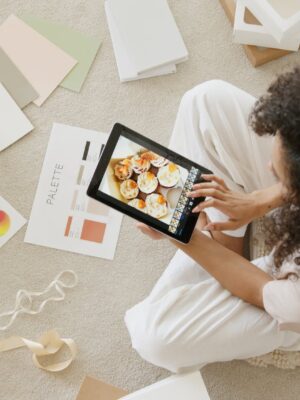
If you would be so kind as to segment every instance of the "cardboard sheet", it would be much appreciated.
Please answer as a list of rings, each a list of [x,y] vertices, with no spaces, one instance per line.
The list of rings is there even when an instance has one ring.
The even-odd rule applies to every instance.
[[[0,81],[5,87],[20,108],[23,108],[37,98],[38,94],[32,86],[7,55],[0,46]]]
[[[59,47],[79,62],[59,85],[63,87],[78,92],[80,91],[98,51],[100,47],[101,43],[100,37],[89,37],[66,26],[48,21],[31,15],[26,15],[21,18],[25,22],[42,35]]]
[[[115,387],[94,378],[90,377],[86,377],[83,382],[76,400],[117,400],[122,397],[126,395],[126,392],[121,389]]]
[[[40,106],[61,82],[76,64],[76,60],[45,38],[17,17],[11,14],[0,27],[0,46],[38,93],[39,97],[33,102],[37,105]]]
[[[27,134],[33,129],[33,125],[31,123],[2,84],[0,82],[0,152],[18,140],[22,137]]]

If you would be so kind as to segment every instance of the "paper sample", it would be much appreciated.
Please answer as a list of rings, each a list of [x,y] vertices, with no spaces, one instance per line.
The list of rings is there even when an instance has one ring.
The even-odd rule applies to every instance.
[[[33,128],[33,126],[23,112],[22,112],[8,92],[0,82],[0,151],[1,151],[22,137],[30,132]]]
[[[209,396],[200,372],[195,372],[183,375],[175,375],[147,387],[124,397],[122,397],[122,400],[163,400],[167,399],[178,400],[186,399],[191,400],[210,400]]]
[[[42,35],[59,47],[79,62],[59,85],[63,87],[80,93],[80,91],[101,44],[101,39],[98,37],[89,37],[68,27],[29,15],[27,15],[21,18],[25,22]]]
[[[40,106],[61,82],[71,70],[76,65],[77,61],[37,32],[25,23],[12,14],[0,27],[0,45],[5,52],[34,88],[38,92],[39,96],[34,102],[36,105]]]
[[[138,73],[135,67],[132,63],[122,42],[120,35],[113,19],[111,15],[111,12],[107,2],[105,2],[105,8],[107,19],[108,26],[110,31],[111,38],[116,60],[118,70],[120,79],[121,82],[132,81],[134,80],[148,78],[168,74],[176,72],[176,64],[170,64],[160,67],[155,68],[143,73],[138,74]]]
[[[106,5],[109,9],[125,48],[128,55],[137,72],[142,73],[157,67],[186,60],[188,56],[188,52],[186,48],[173,16],[166,0],[107,0]]]
[[[122,214],[90,198],[86,194],[87,189],[105,145],[108,135],[103,133],[59,124],[54,124],[51,134],[40,178],[25,238],[26,242],[112,260],[115,252],[122,219]]]
[[[26,220],[7,202],[4,198],[0,196],[0,247],[2,247],[9,239],[13,237],[18,230],[26,223]]]
[[[120,399],[120,397],[126,395],[126,392],[120,389],[105,383],[101,381],[91,377],[86,376],[81,386],[76,400],[116,400]]]
[[[0,81],[5,87],[20,108],[23,108],[38,97],[38,94],[32,86],[7,55],[0,47]]]

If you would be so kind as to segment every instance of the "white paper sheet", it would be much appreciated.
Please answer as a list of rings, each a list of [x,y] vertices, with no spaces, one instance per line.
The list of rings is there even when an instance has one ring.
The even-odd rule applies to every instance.
[[[0,84],[0,151],[1,151],[15,142],[28,133],[33,129],[33,125],[31,123],[1,83]]]
[[[122,82],[131,81],[141,79],[164,75],[176,72],[176,64],[171,64],[160,67],[155,68],[146,72],[139,74],[130,60],[119,33],[111,14],[110,8],[108,6],[107,2],[105,2],[105,8],[107,19],[108,26],[110,31],[111,38],[116,60],[118,70],[121,83]]]
[[[124,397],[122,397],[122,400],[180,400],[186,399],[191,400],[210,400],[209,396],[200,372],[196,372],[182,375],[176,375],[156,383]]]
[[[90,198],[85,194],[107,139],[108,135],[100,132],[59,124],[54,124],[49,141],[31,214],[25,238],[26,242],[112,260],[116,249],[122,218],[122,214]]]
[[[26,223],[26,219],[24,219],[22,215],[17,212],[4,198],[0,196],[0,247],[2,247],[8,240],[12,238],[19,229]]]
[[[109,8],[111,17],[114,21],[129,59],[138,73],[142,73],[158,67],[172,63],[175,64],[186,60],[188,56],[188,52],[186,48],[173,16],[166,0],[106,0],[106,8]]]

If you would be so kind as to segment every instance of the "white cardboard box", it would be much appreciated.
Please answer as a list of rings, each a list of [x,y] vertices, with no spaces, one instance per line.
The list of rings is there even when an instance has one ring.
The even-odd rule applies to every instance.
[[[233,36],[234,42],[243,44],[252,45],[271,48],[280,49],[291,51],[298,51],[300,43],[300,39],[295,35],[291,35],[285,36],[279,43],[277,40],[264,25],[260,24],[259,22],[255,23],[251,21],[251,23],[246,21],[246,12],[249,11],[246,6],[246,2],[243,0],[237,0],[235,16],[234,27],[234,31]]]
[[[288,36],[293,36],[300,37],[300,0],[244,0],[247,7],[268,30],[276,39],[279,42]]]

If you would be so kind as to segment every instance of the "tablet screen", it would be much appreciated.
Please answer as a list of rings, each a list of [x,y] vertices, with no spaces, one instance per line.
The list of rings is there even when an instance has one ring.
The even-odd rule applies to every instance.
[[[109,140],[102,164],[105,168],[98,183],[97,192],[99,197],[110,199],[112,204],[118,204],[118,210],[126,210],[129,215],[136,217],[146,223],[152,222],[151,226],[158,228],[174,237],[181,239],[181,236],[185,236],[187,230],[192,231],[198,216],[190,212],[201,199],[191,199],[186,196],[187,192],[191,190],[194,183],[199,182],[203,169],[190,161],[140,135],[135,134],[123,126],[120,131]]]

